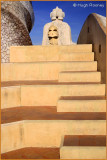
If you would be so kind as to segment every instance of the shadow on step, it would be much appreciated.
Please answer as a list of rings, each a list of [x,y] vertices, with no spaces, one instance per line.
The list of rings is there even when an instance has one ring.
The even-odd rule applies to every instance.
[[[59,159],[60,157],[59,148],[41,148],[31,147],[27,147],[29,148],[24,148],[16,150],[1,154],[1,158],[4,159]]]

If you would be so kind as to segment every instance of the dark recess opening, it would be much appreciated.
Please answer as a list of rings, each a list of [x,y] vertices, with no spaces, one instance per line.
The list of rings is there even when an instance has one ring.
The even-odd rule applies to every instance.
[[[101,53],[101,43],[99,46],[99,53]]]
[[[90,31],[89,30],[89,26],[88,29],[88,34]]]

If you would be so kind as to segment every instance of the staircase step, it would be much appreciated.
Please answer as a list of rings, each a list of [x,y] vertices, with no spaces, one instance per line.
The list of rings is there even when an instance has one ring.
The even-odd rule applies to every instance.
[[[106,136],[102,135],[67,135],[65,136],[64,137],[64,141],[63,146],[106,146]]]
[[[43,107],[39,106],[23,106],[19,107],[15,107],[13,108],[3,109],[1,111],[2,115],[1,116],[1,123],[9,123],[17,121],[26,120],[26,119],[29,120],[106,120],[106,112],[64,112],[57,112],[57,108],[56,107],[44,106]]]
[[[10,62],[31,62],[49,60],[49,61],[62,60],[66,59],[67,55],[66,57],[66,54],[63,58],[62,53],[63,55],[65,54],[72,53],[72,55],[70,56],[69,56],[71,60],[76,60],[76,57],[78,60],[79,56],[81,60],[83,58],[78,55],[77,54],[74,58],[73,53],[83,53],[87,54],[86,56],[85,54],[83,60],[86,60],[87,58],[91,60],[93,60],[93,55],[88,54],[91,53],[92,53],[92,44],[84,44],[86,45],[81,44],[83,45],[78,45],[62,46],[14,46],[10,47]]]
[[[6,108],[7,105],[9,107],[13,106],[14,103],[11,101],[14,101],[13,96],[15,96],[15,99],[18,99],[18,103],[15,104],[17,104],[23,106],[57,106],[57,104],[58,100],[62,97],[74,97],[74,96],[78,98],[78,96],[82,97],[86,96],[92,96],[104,97],[105,95],[105,84],[90,84],[72,85],[59,85],[61,84],[55,85],[50,85],[46,84],[48,85],[30,85],[9,87],[2,87],[1,89],[2,107],[2,108]]]
[[[99,72],[60,72],[59,75],[59,82],[101,82],[101,73]]]
[[[59,100],[57,104],[57,112],[106,112],[106,100]]]
[[[86,147],[74,146],[70,147],[66,146],[67,147],[62,147],[60,150],[60,159],[74,159],[72,160],[76,159],[80,159],[78,160],[82,159],[86,160],[87,159],[96,159],[94,160],[103,159],[101,160],[106,159],[106,147],[100,147],[96,146],[98,147],[93,146],[89,147],[91,146],[88,147],[84,146]]]
[[[106,96],[61,96],[59,100],[106,100]]]
[[[60,158],[63,159],[105,159],[106,157],[106,136],[102,135],[68,135],[64,137],[64,143],[60,150]]]
[[[23,120],[25,121],[21,121],[10,123],[2,124],[1,127],[1,140],[2,138],[1,147],[1,153],[4,153],[27,147],[40,147],[44,148],[49,147],[58,147],[58,149],[61,145],[62,137],[65,135],[106,135],[106,120]],[[11,144],[9,145],[4,145],[6,144]],[[18,113],[16,115],[21,113],[16,112]]]
[[[24,106],[30,105],[31,106],[45,106],[43,105],[50,106],[56,106],[59,98],[62,96],[105,96],[105,85],[103,84],[92,84],[94,85],[88,84],[90,85],[86,84],[87,85],[83,84],[85,85],[43,85],[25,86],[21,86],[21,105]],[[31,93],[33,94],[30,94]]]
[[[58,80],[59,72],[66,71],[97,71],[97,62],[95,61],[91,62],[45,62],[27,63],[2,63],[1,66],[1,81],[16,81],[33,80]]]
[[[58,59],[55,60],[58,61],[56,60],[62,61],[79,61],[77,62],[82,61],[94,61],[94,52],[87,53],[83,53],[79,52],[81,53],[61,53],[56,56],[60,55],[59,56]]]
[[[55,53],[53,54],[49,52],[48,52],[45,54],[40,53],[40,54],[35,53],[37,54],[24,53],[22,57],[22,54],[15,54],[16,56],[15,58],[12,54],[11,60],[10,58],[10,62],[22,62],[20,63],[25,62],[46,62],[47,60],[47,62],[51,61],[49,62],[54,61],[60,61],[58,62],[62,61],[66,62],[67,61],[72,61],[70,62],[75,61],[94,61],[94,54],[93,52],[87,53],[81,53],[83,52],[77,53]]]

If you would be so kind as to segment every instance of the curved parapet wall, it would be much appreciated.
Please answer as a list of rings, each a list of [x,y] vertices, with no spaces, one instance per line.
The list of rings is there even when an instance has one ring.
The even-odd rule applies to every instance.
[[[101,79],[102,83],[106,83],[106,17],[99,15],[95,13],[91,14],[87,17],[87,18],[83,26],[79,35],[77,43],[80,44],[93,44],[93,50],[95,54],[94,57],[95,60],[98,61],[98,70],[101,71],[101,75],[102,75]]]
[[[4,62],[9,62],[9,48],[10,46],[25,45],[32,45],[31,39],[30,38],[29,33],[31,30],[33,26],[34,22],[34,15],[32,6],[30,2],[26,1],[18,1],[14,2],[10,1],[5,1],[7,2],[1,2],[1,61]]]

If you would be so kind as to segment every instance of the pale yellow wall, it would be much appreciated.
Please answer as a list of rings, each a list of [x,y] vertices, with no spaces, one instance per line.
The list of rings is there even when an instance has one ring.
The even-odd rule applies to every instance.
[[[66,135],[106,135],[106,121],[104,120],[59,120],[29,120],[25,121],[15,122],[8,124],[2,124],[1,127],[1,134],[2,144],[1,142],[2,153],[10,151],[21,148],[28,147],[60,147],[62,144],[63,136]]]
[[[40,85],[22,86],[6,87],[2,87],[1,98],[2,96],[2,108],[8,108],[20,106],[56,106],[59,98],[62,96],[105,96],[105,85],[103,84],[92,84],[88,85],[86,84],[82,84],[80,85]]]
[[[59,72],[66,71],[97,71],[97,62],[91,61],[93,62],[89,61],[91,62],[47,62],[25,63],[9,63],[1,64],[1,81],[16,81],[33,80],[58,80],[58,78]]]
[[[58,100],[57,105],[57,112],[106,112],[106,100]]]
[[[97,82],[95,83],[99,82],[100,84],[101,80],[101,73],[99,72],[68,72],[70,73],[66,72],[60,72],[59,75],[59,79],[58,77],[60,83],[61,82]]]
[[[21,86],[21,105],[24,106],[45,106],[43,105],[50,106],[56,106],[58,99],[62,96],[105,96],[105,85],[103,84],[96,84],[94,85],[43,85],[25,86]]]
[[[28,62],[45,61],[93,61],[94,59],[94,53],[92,51],[92,45],[73,45],[69,46],[15,46],[10,47],[10,62]]]
[[[23,129],[23,122],[13,122],[15,123],[6,124],[2,124],[1,127],[1,153],[3,153],[14,150],[19,149],[23,147],[23,138],[24,134]]]
[[[86,159],[84,160],[89,159],[106,159],[106,147],[100,147],[96,146],[98,147],[94,146],[94,147],[92,146],[88,147],[90,146],[81,147],[75,146],[69,147],[71,146],[64,146],[66,147],[62,147],[60,150],[60,159]]]
[[[20,88],[22,87],[18,86],[14,86],[16,87],[2,87],[1,90],[1,107],[2,109],[7,108],[16,107],[21,106],[21,89]]]

